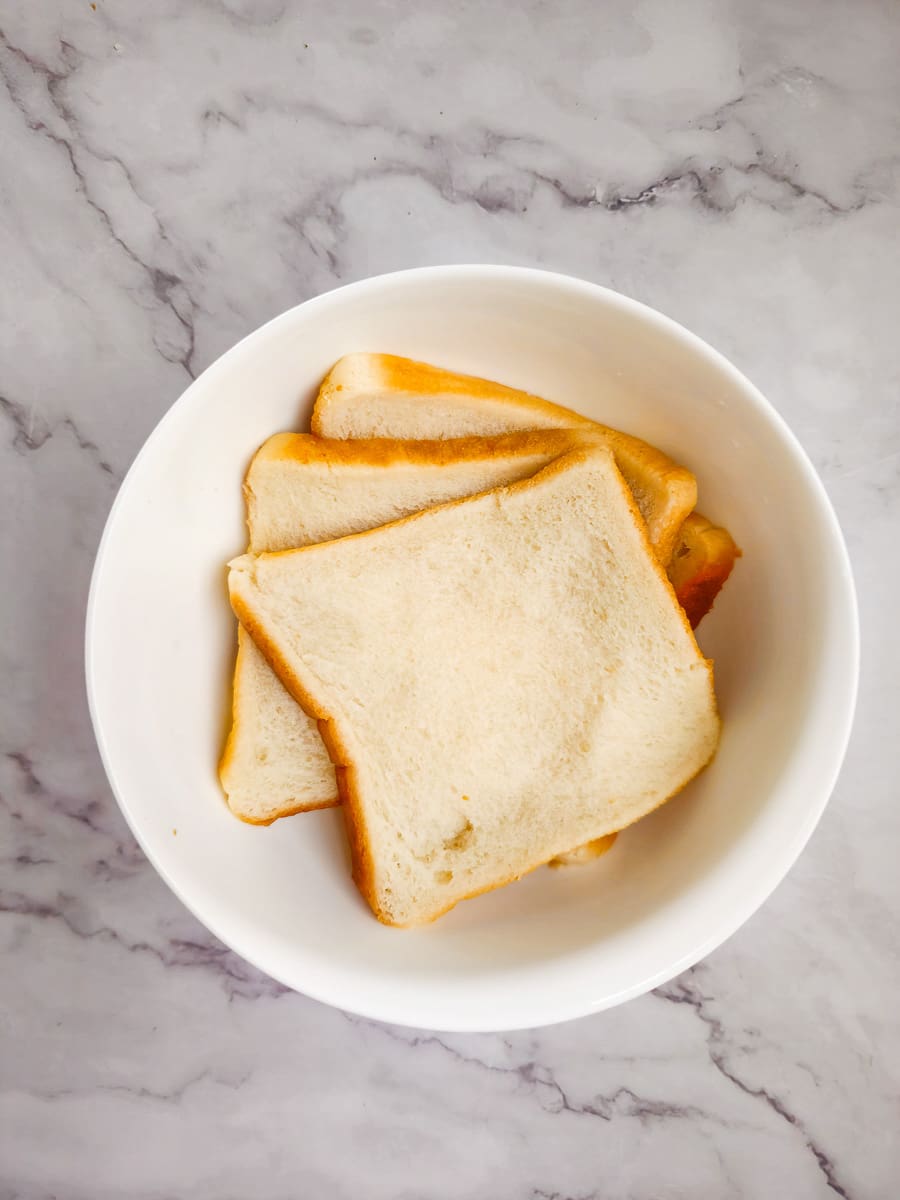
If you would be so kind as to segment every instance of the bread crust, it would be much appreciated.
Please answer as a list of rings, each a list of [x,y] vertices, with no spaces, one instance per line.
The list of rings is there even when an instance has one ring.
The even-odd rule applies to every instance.
[[[679,601],[684,610],[694,630],[711,609],[719,592],[731,574],[736,560],[742,553],[726,528],[715,525],[699,512],[693,512],[681,526],[667,571]]]
[[[251,463],[245,478],[250,480],[255,465],[265,462],[282,461],[310,464],[390,467],[402,465],[436,467],[535,454],[561,454],[571,446],[574,437],[591,431],[557,428],[529,430],[488,436],[420,440],[387,438],[333,439],[313,434],[282,432],[269,437],[259,448]]]
[[[336,716],[327,710],[321,698],[316,696],[308,679],[302,679],[294,672],[234,587],[229,586],[232,609],[285,687],[308,715],[317,721],[328,754],[335,766],[338,791],[342,803],[350,848],[354,881],[378,920],[387,925],[401,927],[430,923],[462,901],[506,885],[549,861],[554,855],[542,857],[514,875],[455,898],[442,909],[416,921],[400,922],[381,904],[375,884],[375,872],[363,802],[358,792],[357,773]],[[715,697],[712,661],[703,656],[666,572],[654,554],[646,528],[629,489],[617,467],[614,475],[630,510],[650,563],[669,594],[678,618],[696,650],[698,661],[706,667],[711,706],[717,726],[721,726]],[[589,438],[566,452],[530,477],[480,494],[503,493],[510,494],[535,487],[544,479],[594,455],[604,454],[616,461],[609,448],[595,438]],[[470,502],[474,497],[464,497],[406,516],[379,529],[398,526],[421,520],[426,513],[439,509],[451,509]],[[328,543],[277,552],[259,557],[274,558],[285,555],[320,553]],[[714,757],[718,742],[718,735],[711,754],[681,786],[653,807],[659,807],[683,789]],[[254,568],[255,556],[244,555],[230,563],[233,571]],[[372,537],[374,529],[348,535],[351,540]],[[619,830],[604,830],[596,836],[605,836]]]
[[[228,804],[235,816],[246,824],[259,827],[267,827],[284,817],[298,815],[303,813],[339,807],[341,802],[339,796],[332,799],[319,802],[304,803],[298,806],[288,806],[278,811],[278,813],[268,818],[256,818],[248,816],[236,811]]]

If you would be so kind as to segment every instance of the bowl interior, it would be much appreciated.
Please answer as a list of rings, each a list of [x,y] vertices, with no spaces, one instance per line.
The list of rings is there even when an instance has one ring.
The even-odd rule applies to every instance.
[[[502,268],[448,268],[405,273],[345,288],[291,311],[247,338],[196,381],[147,442],[119,495],[98,558],[88,622],[88,680],[97,737],[119,802],[149,857],[193,912],[236,951],[293,987],[346,1008],[403,1023],[451,1029],[523,1027],[577,1015],[633,995],[686,967],[728,935],[762,902],[800,851],[824,806],[843,752],[855,693],[855,612],[846,556],[834,518],[812,469],[777,417],[738,373],[703,344],[655,313],[609,292],[557,276]],[[257,445],[278,429],[305,429],[320,378],[339,356],[351,350],[391,351],[493,378],[545,396],[663,447],[697,473],[703,513],[728,525],[745,553],[698,639],[714,662],[724,729],[717,760],[682,796],[622,835],[612,853],[588,867],[536,872],[516,885],[464,904],[428,929],[388,930],[373,920],[349,879],[339,812],[301,815],[262,829],[243,825],[227,812],[215,768],[226,728],[235,630],[225,594],[225,562],[245,548],[240,480]]]

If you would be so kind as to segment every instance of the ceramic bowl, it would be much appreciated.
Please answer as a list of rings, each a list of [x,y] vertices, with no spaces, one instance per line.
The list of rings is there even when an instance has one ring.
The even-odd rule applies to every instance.
[[[816,473],[782,419],[749,381],[706,343],[651,309],[599,286],[549,273],[496,266],[426,268],[366,280],[309,300],[257,330],[206,370],[172,407],[143,447],[119,492],[98,551],[87,616],[87,682],[94,729],[111,785],[137,840],[169,886],[214,934],[257,967],[295,990],[356,1013],[402,1024],[444,1030],[500,1030],[555,1022],[612,1006],[660,984],[705,956],[750,917],[789,870],[815,827],[835,781],[851,726],[858,670],[858,633],[853,583],[839,527]],[[342,354],[360,349],[406,355],[529,390],[657,444],[696,472],[703,513],[730,528],[744,553],[698,639],[714,662],[724,732],[715,762],[682,795],[620,836],[614,850],[588,867],[536,871],[519,883],[467,902],[428,928],[403,932],[378,925],[351,882],[339,809],[301,815],[261,828],[244,825],[229,813],[215,771],[226,727],[236,627],[226,599],[224,564],[246,544],[240,483],[255,448],[276,430],[305,429],[322,376]]]

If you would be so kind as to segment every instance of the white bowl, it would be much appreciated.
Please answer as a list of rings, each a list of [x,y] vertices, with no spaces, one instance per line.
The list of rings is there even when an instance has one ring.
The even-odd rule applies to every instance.
[[[616,1004],[673,977],[719,945],[761,905],[799,855],[823,810],[842,760],[852,720],[858,672],[858,629],[853,584],[841,533],[820,481],[787,427],[758,391],[719,354],[670,320],[609,290],[559,275],[501,266],[427,268],[366,280],[306,302],[253,333],[209,368],[168,412],[135,460],[111,512],[95,565],[87,618],[87,682],[94,728],[111,785],[140,845],[171,888],[204,924],[245,959],[292,988],[359,1014],[414,1026],[451,1030],[498,1030],[557,1022]],[[320,379],[338,357],[356,349],[407,355],[532,391],[662,446],[697,473],[703,512],[728,525],[745,553],[699,635],[703,650],[714,658],[724,732],[716,760],[687,792],[622,835],[612,852],[589,867],[537,871],[516,885],[465,903],[425,930],[399,931],[378,925],[351,885],[338,810],[302,815],[257,829],[230,816],[218,787],[216,765],[225,731],[235,630],[226,599],[224,563],[245,547],[240,481],[256,447],[276,430],[305,428]]]

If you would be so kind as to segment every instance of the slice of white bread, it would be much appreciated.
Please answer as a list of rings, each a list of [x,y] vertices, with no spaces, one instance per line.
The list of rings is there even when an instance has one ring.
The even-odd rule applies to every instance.
[[[354,878],[380,921],[404,926],[432,920],[462,899],[501,885],[574,847],[621,829],[650,812],[688,782],[713,756],[719,730],[710,665],[702,655],[647,540],[646,529],[606,446],[594,443],[570,451],[527,480],[425,511],[367,533],[280,554],[244,555],[231,563],[229,586],[233,610],[299,703],[316,720],[334,762],[352,849]]]
[[[562,430],[440,442],[354,441],[330,442],[303,434],[279,434],[268,440],[253,459],[244,483],[250,551],[281,551],[332,539],[387,523],[431,505],[469,495],[534,474],[584,436]],[[240,627],[233,685],[232,722],[219,768],[220,779],[231,811],[248,823],[267,824],[282,817],[339,803],[334,770],[316,726],[288,694],[244,630]]]
[[[311,432],[327,438],[356,438],[375,437],[439,439],[490,435],[519,430],[574,428],[603,432],[647,525],[650,539],[661,563],[668,563],[681,524],[697,503],[697,486],[693,474],[647,442],[596,423],[568,409],[523,392],[484,379],[457,374],[405,358],[385,354],[355,353],[340,358],[323,382],[313,410]]]

